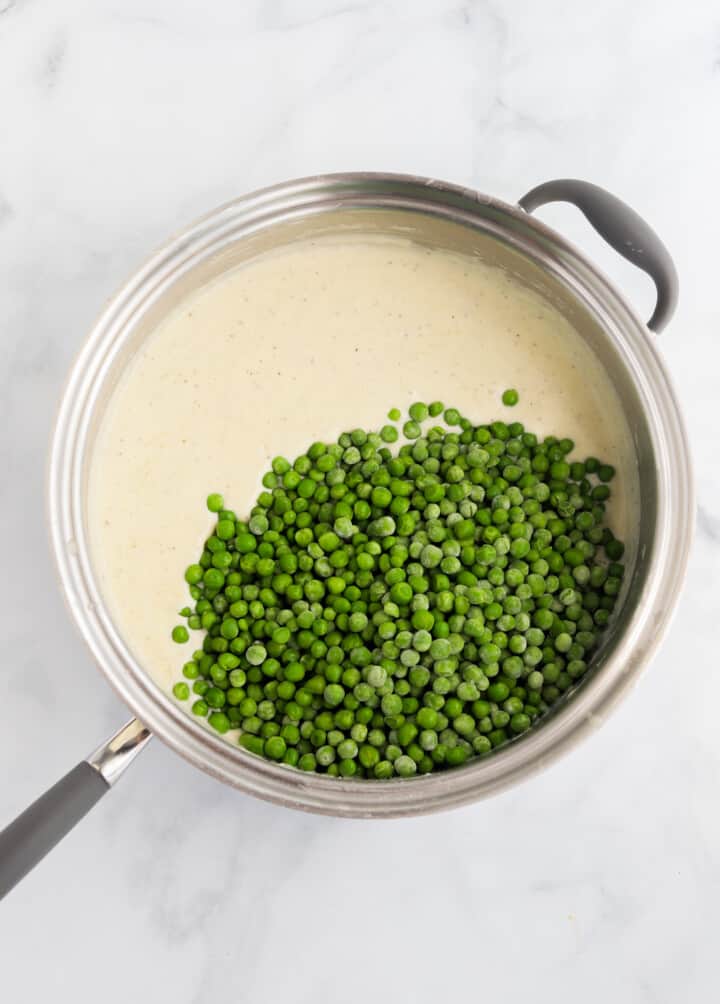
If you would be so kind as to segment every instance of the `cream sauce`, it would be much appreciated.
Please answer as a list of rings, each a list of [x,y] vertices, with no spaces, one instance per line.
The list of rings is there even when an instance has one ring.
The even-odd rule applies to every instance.
[[[137,659],[160,685],[169,689],[197,642],[197,634],[186,647],[171,642],[170,632],[188,598],[182,573],[197,558],[213,521],[203,505],[208,492],[221,491],[229,507],[246,514],[261,488],[260,479],[277,453],[292,459],[316,439],[332,441],[340,432],[357,426],[379,430],[392,406],[405,411],[413,401],[441,399],[476,422],[521,420],[530,431],[574,438],[577,458],[595,455],[618,467],[609,517],[616,534],[627,536],[637,476],[630,436],[616,393],[599,362],[555,308],[507,274],[479,261],[394,240],[339,243],[330,240],[292,246],[251,262],[193,294],[152,333],[122,375],[103,418],[94,447],[88,501],[91,548],[103,595],[119,630]],[[517,387],[521,402],[512,410],[500,404],[503,389]]]

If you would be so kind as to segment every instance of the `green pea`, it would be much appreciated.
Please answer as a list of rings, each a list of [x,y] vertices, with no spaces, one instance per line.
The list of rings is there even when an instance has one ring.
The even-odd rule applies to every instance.
[[[206,502],[217,521],[198,559],[183,572],[191,600],[171,636],[180,643],[189,640],[188,628],[204,632],[202,646],[185,665],[172,693],[179,702],[194,698],[191,710],[221,734],[237,728],[243,748],[289,767],[341,777],[399,778],[462,765],[469,757],[483,756],[524,732],[585,673],[622,590],[624,546],[607,527],[604,513],[615,468],[594,458],[570,461],[575,445],[570,437],[540,439],[518,422],[475,425],[457,410],[436,401],[409,405],[402,446],[396,425],[343,432],[335,443],[314,442],[292,461],[278,455],[262,477],[263,488],[246,518],[226,508],[222,496],[213,493]],[[513,407],[520,398],[512,387],[503,393],[503,405]],[[444,423],[421,433],[422,422],[442,416]],[[387,417],[400,422],[399,409]]]
[[[413,421],[420,423],[424,421],[428,418],[429,412],[428,406],[426,404],[417,402],[413,404],[409,407],[408,414]]]
[[[421,434],[420,425],[412,419],[405,422],[403,426],[403,434],[409,439],[417,439]]]

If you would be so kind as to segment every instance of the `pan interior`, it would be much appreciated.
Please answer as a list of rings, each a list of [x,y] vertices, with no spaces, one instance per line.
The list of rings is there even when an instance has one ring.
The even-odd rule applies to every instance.
[[[254,264],[282,254],[313,253],[330,252],[351,244],[379,248],[391,258],[394,250],[404,245],[465,260],[471,269],[497,269],[507,282],[507,296],[524,297],[550,311],[571,331],[586,354],[607,376],[609,414],[616,409],[628,433],[628,459],[619,466],[626,501],[627,575],[618,613],[582,686],[600,671],[633,615],[634,605],[643,592],[645,571],[654,540],[657,499],[652,440],[637,385],[629,374],[621,345],[608,337],[600,317],[562,277],[541,265],[504,235],[407,209],[363,209],[325,211],[297,219],[292,216],[244,234],[241,239],[228,239],[185,262],[155,290],[150,291],[123,331],[109,355],[93,416],[82,479],[85,528],[100,522],[87,509],[91,505],[95,440],[101,442],[107,414],[111,414],[114,393],[168,319],[202,306],[202,301],[228,274],[251,274]],[[169,667],[159,674],[157,665],[174,657],[178,670],[184,657],[166,638],[172,622],[162,625],[157,659],[129,643],[130,634],[99,575],[95,584],[99,603],[106,612],[125,657],[161,687],[157,698],[162,701],[173,680]],[[202,500],[207,490],[223,490],[224,484],[197,485],[198,545],[181,558],[185,564],[195,559],[207,528],[202,517]],[[128,564],[129,574],[137,575],[140,589],[143,575],[141,564],[148,556],[141,551]],[[410,401],[377,400],[375,427],[384,419],[383,408]],[[321,430],[292,445],[297,453],[314,438],[323,438],[326,430]],[[497,418],[500,414],[480,415],[469,406],[466,414],[477,422]],[[275,443],[260,443],[260,453],[293,452],[275,447]],[[349,345],[341,366],[359,367]],[[178,574],[178,590],[171,603],[179,606],[186,602]],[[453,399],[452,390],[443,388],[446,403],[463,406],[465,402]],[[313,347],[306,344],[297,359],[312,358]],[[174,485],[167,483],[168,506],[173,504]],[[359,379],[372,375],[360,367]],[[246,756],[241,750],[232,750],[240,759]],[[572,429],[552,430],[572,435]],[[363,416],[370,423],[372,410]],[[562,701],[549,718],[562,709]],[[91,553],[98,551],[91,539]],[[164,346],[172,353],[172,342]],[[152,644],[144,651],[154,653]]]

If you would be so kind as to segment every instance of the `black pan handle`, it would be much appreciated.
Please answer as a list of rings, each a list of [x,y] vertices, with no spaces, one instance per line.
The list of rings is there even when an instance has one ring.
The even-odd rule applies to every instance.
[[[657,297],[655,309],[647,325],[653,331],[660,332],[669,322],[676,308],[678,296],[678,277],[673,261],[666,247],[649,225],[631,208],[615,196],[594,184],[575,179],[558,179],[537,186],[519,200],[519,205],[529,213],[545,204],[559,201],[571,203],[580,209],[594,229],[620,254],[651,277],[656,285]]]
[[[128,765],[146,744],[152,734],[134,718],[86,760],[82,761],[52,787],[42,795],[0,833],[0,900],[4,897],[87,813],[118,779]]]

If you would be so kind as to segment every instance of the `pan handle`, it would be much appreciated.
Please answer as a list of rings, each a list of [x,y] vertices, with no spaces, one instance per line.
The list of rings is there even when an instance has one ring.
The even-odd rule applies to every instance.
[[[655,232],[635,211],[615,196],[596,185],[576,179],[559,179],[542,184],[534,188],[519,200],[519,205],[529,213],[545,204],[558,201],[570,203],[578,207],[596,231],[620,254],[648,274],[654,281],[657,293],[656,307],[647,325],[653,331],[660,332],[670,320],[676,308],[678,296],[678,277],[673,261],[667,249]]]
[[[41,796],[0,833],[0,900],[4,897],[86,814],[120,777],[130,763],[152,737],[150,731],[136,719],[132,719],[89,757],[81,762]]]

